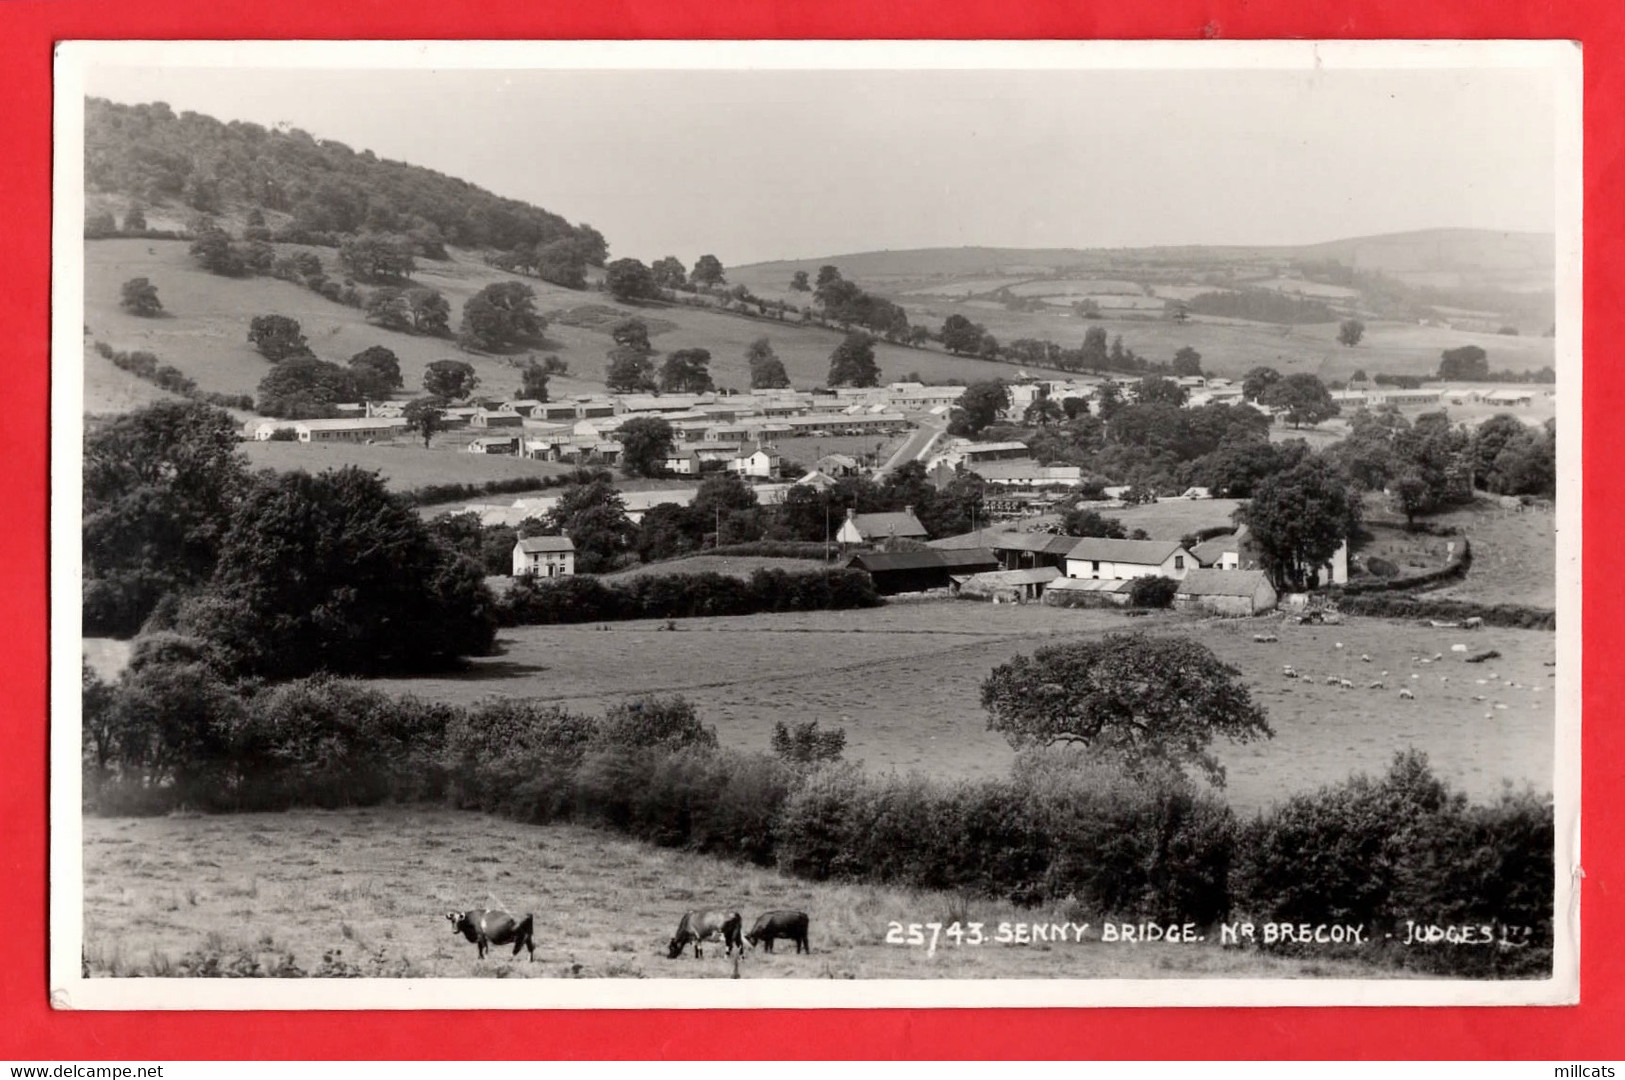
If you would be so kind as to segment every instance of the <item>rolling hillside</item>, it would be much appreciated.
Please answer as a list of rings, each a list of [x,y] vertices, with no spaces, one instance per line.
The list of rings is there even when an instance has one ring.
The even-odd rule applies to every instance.
[[[204,273],[189,256],[187,242],[145,239],[107,239],[86,242],[86,412],[124,411],[163,394],[89,352],[96,340],[121,350],[148,350],[194,379],[203,391],[252,394],[270,366],[247,341],[248,324],[256,314],[281,314],[296,319],[317,356],[341,363],[371,345],[384,345],[398,355],[408,393],[417,394],[426,364],[441,358],[467,359],[481,376],[481,392],[502,395],[517,391],[520,379],[516,364],[525,359],[461,353],[453,341],[394,332],[367,323],[361,311],[325,299],[303,287],[271,278],[227,278]],[[609,326],[622,317],[638,315],[650,323],[654,347],[661,352],[692,346],[712,351],[711,373],[719,385],[745,389],[750,384],[744,349],[755,338],[767,335],[798,388],[824,383],[830,354],[843,337],[838,331],[663,304],[625,305],[599,292],[570,290],[489,267],[473,255],[453,249],[450,261],[421,263],[413,282],[439,289],[451,303],[454,324],[466,299],[492,281],[522,280],[536,291],[536,305],[552,322],[535,354],[556,354],[569,364],[569,374],[552,380],[553,395],[602,390]],[[884,379],[893,380],[915,371],[929,381],[1010,376],[1010,366],[877,342],[876,355]],[[166,312],[159,318],[142,318],[123,312],[118,303],[121,283],[141,275],[155,283]],[[312,249],[331,263],[331,249]]]

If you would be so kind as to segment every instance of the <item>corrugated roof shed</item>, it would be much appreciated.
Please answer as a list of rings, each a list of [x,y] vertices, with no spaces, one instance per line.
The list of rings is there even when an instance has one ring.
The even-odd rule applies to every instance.
[[[1050,583],[1049,588],[1053,590],[1084,592],[1097,592],[1112,593],[1128,591],[1132,581],[1125,579],[1059,578]]]
[[[979,586],[993,587],[1052,582],[1061,577],[1061,571],[1054,567],[1038,567],[1026,569],[982,572],[963,578],[963,584],[974,587]]]

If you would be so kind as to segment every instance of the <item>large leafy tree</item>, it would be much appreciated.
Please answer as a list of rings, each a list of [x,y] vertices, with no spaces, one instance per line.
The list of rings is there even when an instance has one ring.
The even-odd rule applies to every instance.
[[[362,396],[354,370],[310,356],[299,356],[286,360],[272,368],[261,381],[257,390],[256,409],[263,415],[287,419],[312,419],[338,416],[337,404],[357,402]]]
[[[518,394],[519,398],[544,402],[549,401],[549,385],[551,373],[544,365],[532,359],[527,359],[521,369],[521,383]]]
[[[998,422],[1001,415],[1010,405],[1010,397],[1007,385],[1001,380],[996,379],[973,383],[964,390],[950,416],[950,430],[953,434],[968,437],[976,437],[984,429]]]
[[[690,274],[690,279],[697,284],[716,286],[726,283],[723,266],[718,258],[711,254],[701,255]]]
[[[655,262],[651,268],[651,272],[657,285],[666,289],[676,289],[688,283],[688,271],[682,262],[674,256],[667,256]]]
[[[227,412],[199,403],[162,401],[125,415],[85,436],[83,472],[83,569],[85,590],[84,627],[86,634],[132,635],[164,594],[197,586],[212,573],[233,506],[248,481],[246,461],[239,453],[239,425]]]
[[[1209,749],[1216,736],[1242,743],[1273,736],[1265,711],[1253,702],[1239,670],[1220,661],[1206,646],[1185,637],[1154,637],[1142,634],[1110,634],[1100,639],[1045,647],[995,668],[981,686],[981,702],[989,713],[989,729],[1001,732],[1016,747],[1071,742],[1116,756],[1131,770],[1196,767],[1215,785],[1223,786],[1226,771]]]
[[[768,338],[764,336],[751,341],[745,355],[750,370],[750,384],[752,389],[766,389],[789,388],[791,384],[782,360],[777,356]]]
[[[247,338],[266,358],[274,363],[295,356],[310,355],[308,344],[297,321],[286,316],[271,314],[255,316],[251,321]]]
[[[1459,381],[1483,381],[1489,377],[1488,357],[1485,350],[1474,344],[1443,351],[1437,377],[1444,380]]]
[[[460,360],[445,359],[431,362],[426,368],[423,378],[423,388],[429,395],[447,400],[465,400],[473,394],[480,381],[471,364]]]
[[[1340,408],[1331,398],[1329,392],[1318,376],[1310,373],[1293,373],[1270,385],[1264,392],[1262,403],[1273,408],[1285,409],[1285,418],[1296,428],[1304,424],[1315,425],[1338,414]]]
[[[437,541],[407,498],[389,492],[377,474],[350,467],[313,475],[303,472],[284,473],[257,483],[237,505],[206,593],[182,607],[177,627],[213,643],[235,673],[285,679],[323,670],[339,673],[430,670],[460,658],[487,652],[494,638],[493,602],[479,567]]]
[[[1281,375],[1277,370],[1266,366],[1260,366],[1252,369],[1244,376],[1242,386],[1244,397],[1248,400],[1263,403],[1264,397],[1270,388],[1281,380]]]
[[[382,400],[388,398],[391,392],[404,386],[397,356],[388,348],[374,345],[351,357],[348,364],[358,392],[368,400]]]
[[[1065,535],[1080,538],[1087,537],[1123,539],[1128,536],[1127,530],[1119,519],[1106,516],[1091,508],[1076,507],[1066,512],[1062,520],[1062,528]]]
[[[425,448],[429,448],[433,436],[443,429],[444,401],[433,396],[410,401],[403,410],[403,416],[408,425],[408,429],[420,435],[423,439]]]
[[[840,345],[832,352],[827,381],[829,386],[873,387],[879,384],[879,368],[875,361],[873,340],[867,333],[853,332],[847,334]]]
[[[1290,470],[1268,477],[1257,485],[1250,501],[1236,512],[1252,533],[1263,567],[1279,590],[1302,591],[1311,585],[1319,570],[1329,564],[1339,545],[1351,537],[1360,524],[1360,503],[1341,474],[1330,461],[1319,455],[1308,455]]]
[[[588,483],[572,485],[564,489],[557,504],[544,518],[544,528],[549,534],[568,536],[576,548],[576,569],[582,573],[602,573],[615,569],[633,548],[637,538],[637,529],[627,516],[623,498],[606,480],[594,480]]]
[[[713,390],[715,385],[709,371],[710,351],[700,348],[673,350],[666,358],[661,367],[659,380],[660,390],[666,393],[703,393]]]
[[[539,337],[547,327],[547,321],[535,311],[534,290],[524,282],[508,281],[488,285],[464,303],[459,335],[461,341],[476,348],[494,350],[510,348]]]
[[[406,237],[375,234],[366,234],[344,240],[339,249],[339,261],[352,276],[361,281],[389,280],[410,278],[415,269],[412,242]]]
[[[1338,336],[1339,343],[1347,347],[1355,347],[1363,337],[1365,330],[1365,324],[1359,319],[1351,318],[1341,322],[1339,327]]]
[[[975,354],[980,350],[986,332],[984,327],[959,314],[954,314],[947,317],[941,331],[941,338],[944,348],[955,354]]]
[[[605,269],[604,285],[615,299],[623,301],[633,301],[658,298],[660,294],[659,286],[651,269],[637,259],[623,258],[610,263]]]
[[[1188,398],[1188,391],[1173,380],[1155,376],[1141,378],[1137,386],[1136,397],[1138,402],[1142,404],[1162,403],[1182,408]]]
[[[1172,366],[1172,373],[1177,376],[1199,377],[1203,374],[1201,366],[1202,354],[1192,347],[1187,345],[1180,348],[1174,355]]]
[[[145,277],[137,277],[126,281],[121,288],[120,305],[132,314],[145,317],[156,316],[162,309],[162,304],[159,299],[157,288]]]
[[[659,417],[638,417],[627,421],[616,430],[616,438],[622,445],[622,463],[626,472],[631,476],[654,477],[664,473],[665,463],[673,451],[673,431],[668,421]]]

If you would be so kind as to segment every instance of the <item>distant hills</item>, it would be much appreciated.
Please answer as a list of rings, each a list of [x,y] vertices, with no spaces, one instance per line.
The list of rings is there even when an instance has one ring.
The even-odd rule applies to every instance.
[[[1137,248],[1032,248],[963,247],[861,252],[793,260],[778,260],[734,268],[732,272],[747,279],[787,277],[799,269],[814,272],[825,263],[839,266],[845,276],[878,287],[885,283],[916,283],[955,278],[1092,274],[1181,269],[1271,272],[1305,264],[1334,263],[1352,271],[1385,274],[1407,284],[1448,288],[1552,289],[1555,272],[1555,238],[1550,234],[1467,229],[1431,229],[1294,246],[1160,246]]]

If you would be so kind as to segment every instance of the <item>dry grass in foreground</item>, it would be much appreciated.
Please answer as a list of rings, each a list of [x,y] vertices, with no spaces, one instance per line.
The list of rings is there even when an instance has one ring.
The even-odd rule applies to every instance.
[[[639,844],[575,826],[531,826],[473,813],[427,808],[385,808],[353,811],[85,820],[85,972],[91,976],[174,976],[197,971],[199,959],[220,958],[223,967],[258,965],[261,973],[353,975],[376,977],[727,978],[732,967],[719,948],[669,961],[664,948],[684,909],[728,906],[743,911],[748,925],[762,910],[798,908],[811,915],[811,954],[754,952],[739,966],[742,978],[1367,978],[1395,974],[1346,962],[1289,960],[1221,948],[1215,943],[1123,945],[1098,942],[924,949],[885,944],[888,922],[964,921],[1057,922],[1077,913],[1015,907],[948,894],[805,882],[771,871]],[[536,963],[497,950],[484,961],[451,930],[444,913],[490,903],[536,914]]]

